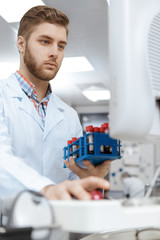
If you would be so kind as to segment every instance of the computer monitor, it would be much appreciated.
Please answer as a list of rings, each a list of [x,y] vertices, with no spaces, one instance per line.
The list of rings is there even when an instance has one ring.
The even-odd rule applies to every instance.
[[[111,99],[110,102],[110,135],[114,138],[123,139],[121,140],[151,141],[160,140],[160,0],[110,0],[109,7],[109,58],[110,80]]]

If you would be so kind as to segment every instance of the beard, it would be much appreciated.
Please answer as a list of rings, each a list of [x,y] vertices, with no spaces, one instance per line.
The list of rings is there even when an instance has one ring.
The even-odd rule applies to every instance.
[[[34,77],[44,81],[49,81],[55,77],[59,69],[53,70],[51,72],[51,70],[47,72],[44,70],[43,69],[43,65],[39,65],[37,64],[35,59],[31,53],[30,49],[29,48],[27,43],[24,55],[24,62],[26,66],[29,71]]]

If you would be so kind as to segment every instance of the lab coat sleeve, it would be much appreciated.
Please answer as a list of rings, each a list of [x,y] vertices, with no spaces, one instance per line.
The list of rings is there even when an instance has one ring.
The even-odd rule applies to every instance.
[[[35,191],[39,191],[44,187],[51,184],[54,184],[51,180],[46,177],[41,176],[39,173],[24,163],[21,158],[18,157],[14,155],[14,150],[12,146],[12,140],[9,135],[8,133],[8,129],[5,123],[2,111],[2,106],[0,101],[0,175],[5,175],[5,181],[7,180],[11,184],[16,182],[20,182],[20,186],[24,185],[24,188],[31,189]],[[1,179],[1,183],[0,184],[5,185],[5,182],[3,184],[3,179]],[[21,187],[20,190],[22,190]]]

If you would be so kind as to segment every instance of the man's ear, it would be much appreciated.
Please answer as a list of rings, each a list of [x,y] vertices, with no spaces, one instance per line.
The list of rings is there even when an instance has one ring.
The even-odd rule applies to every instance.
[[[20,53],[24,53],[25,49],[25,45],[26,41],[25,41],[24,37],[20,36],[18,36],[17,42],[17,46],[18,50]]]

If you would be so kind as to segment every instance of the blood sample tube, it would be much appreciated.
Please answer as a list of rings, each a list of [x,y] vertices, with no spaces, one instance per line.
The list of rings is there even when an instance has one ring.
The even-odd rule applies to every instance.
[[[88,148],[88,154],[94,154],[94,143],[93,130],[93,126],[92,125],[88,125],[87,127],[86,125],[86,133],[90,135],[87,136],[87,142],[89,143]]]
[[[109,132],[109,124],[110,123],[106,122],[101,125],[101,126],[105,128],[105,133],[108,134]]]
[[[105,145],[104,148],[105,153],[108,154],[112,154],[112,146],[108,145]],[[107,122],[105,123],[104,123],[101,125],[105,128],[105,132],[103,133],[108,134],[109,134],[109,123]]]
[[[67,143],[68,146],[67,149],[68,152],[67,153],[68,159],[70,156],[70,154],[72,151],[71,147],[68,145],[72,144],[72,140],[68,140]]]
[[[75,137],[73,137],[72,140],[72,151],[78,150],[77,149],[77,145],[73,143],[78,139]],[[75,153],[73,153],[73,158],[77,159],[75,158],[77,158],[77,154]]]
[[[105,153],[105,146],[104,145],[100,145],[100,153]],[[105,128],[101,126],[100,129],[100,133],[103,134],[104,134],[105,130]]]

